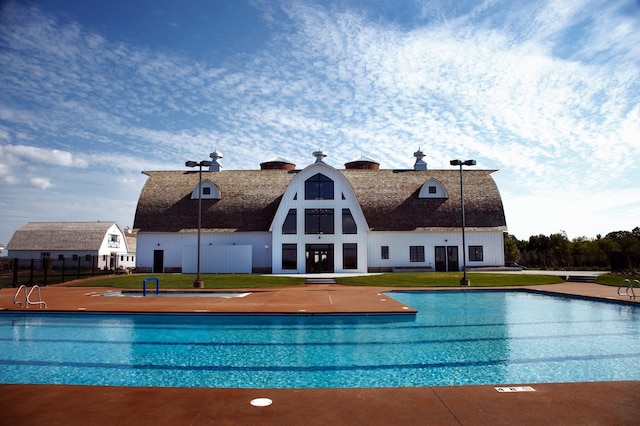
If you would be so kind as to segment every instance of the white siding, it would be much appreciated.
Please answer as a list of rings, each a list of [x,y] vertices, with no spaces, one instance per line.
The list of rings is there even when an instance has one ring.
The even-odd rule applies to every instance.
[[[200,269],[201,273],[252,273],[252,246],[248,245],[216,246],[207,246],[201,247],[201,262]],[[192,246],[185,246],[183,251],[182,270],[183,273],[197,273],[197,245]]]
[[[435,246],[457,246],[459,255],[460,271],[463,263],[462,252],[462,236],[460,230],[452,232],[370,232],[368,251],[369,267],[378,268],[407,267],[432,267],[435,271]],[[467,231],[465,235],[465,243],[467,247],[467,267],[504,266],[504,258],[503,235],[502,231],[471,232]],[[409,253],[409,246],[425,246],[425,262],[410,262]],[[468,246],[482,245],[484,254],[483,261],[469,261],[468,254]],[[389,246],[389,259],[381,259],[381,246]]]
[[[197,233],[148,233],[140,232],[137,237],[137,256],[136,267],[144,270],[153,268],[154,250],[164,250],[164,270],[179,270],[183,268],[183,253],[187,247],[197,247]],[[271,235],[267,232],[235,233],[211,233],[201,232],[201,249],[203,253],[206,247],[221,246],[251,246],[252,267],[268,269],[271,265]],[[205,255],[200,262],[204,263]]]

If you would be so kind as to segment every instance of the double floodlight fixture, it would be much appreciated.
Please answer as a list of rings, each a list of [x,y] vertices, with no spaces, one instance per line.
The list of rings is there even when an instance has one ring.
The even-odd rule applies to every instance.
[[[476,161],[471,159],[471,160],[462,161],[458,159],[456,159],[450,161],[450,165],[455,166],[463,166],[463,165],[467,166],[471,166],[476,165]]]
[[[204,160],[199,162],[192,161],[188,161],[184,164],[188,167],[207,167],[211,166],[212,162],[213,161]]]

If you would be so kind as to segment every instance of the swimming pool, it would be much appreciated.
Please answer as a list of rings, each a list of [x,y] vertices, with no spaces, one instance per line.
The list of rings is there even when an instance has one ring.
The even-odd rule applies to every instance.
[[[388,295],[418,310],[417,315],[179,315],[59,313],[0,313],[0,383],[50,383],[91,385],[250,388],[388,387],[626,380],[640,380],[640,308],[632,305],[556,297],[520,291],[430,291],[426,292],[395,292]]]

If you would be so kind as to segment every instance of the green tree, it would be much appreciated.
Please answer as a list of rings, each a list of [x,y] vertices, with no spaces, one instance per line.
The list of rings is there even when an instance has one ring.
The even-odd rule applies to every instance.
[[[518,241],[516,237],[508,233],[504,233],[504,253],[505,261],[520,262],[521,253],[518,247]]]
[[[612,263],[612,268],[617,269],[625,269],[629,270],[640,267],[640,230],[637,226],[633,231],[617,231],[611,232],[604,238],[613,242],[617,250],[610,250],[609,253]]]
[[[549,235],[549,253],[551,257],[550,262],[553,267],[565,268],[572,265],[572,260],[570,243],[565,231],[558,233]]]

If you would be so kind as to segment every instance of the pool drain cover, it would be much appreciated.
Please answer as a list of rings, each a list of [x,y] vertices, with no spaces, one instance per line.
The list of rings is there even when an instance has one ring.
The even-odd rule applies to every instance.
[[[264,407],[268,406],[272,404],[272,400],[268,398],[256,398],[251,401],[251,405],[258,407]]]

